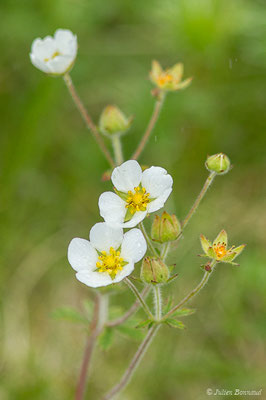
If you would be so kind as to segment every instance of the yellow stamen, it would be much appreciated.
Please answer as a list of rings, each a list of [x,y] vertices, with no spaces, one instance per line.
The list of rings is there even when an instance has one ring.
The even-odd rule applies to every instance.
[[[226,249],[226,247],[225,243],[217,243],[217,244],[213,246],[213,250],[215,251],[217,258],[218,259],[220,259],[225,256],[228,252]]]
[[[113,247],[111,247],[108,254],[106,251],[102,251],[101,254],[98,259],[99,260],[96,264],[97,269],[98,267],[98,272],[106,272],[110,275],[112,279],[114,279],[119,271],[121,271],[126,264],[127,264],[121,256],[120,258],[120,251],[116,251]]]
[[[60,55],[60,52],[59,51],[55,51],[51,56],[50,58],[45,58],[44,61],[47,62],[54,59],[55,58]]]
[[[161,74],[158,78],[158,82],[159,86],[163,86],[168,83],[172,83],[174,79],[172,75],[169,73],[165,73],[165,72]]]
[[[141,189],[139,186],[134,188],[135,192],[134,194],[132,191],[128,191],[128,196],[126,200],[126,208],[129,208],[130,213],[133,214],[137,211],[145,211],[149,202],[151,201],[149,198],[149,193],[146,193],[146,189],[142,187]]]

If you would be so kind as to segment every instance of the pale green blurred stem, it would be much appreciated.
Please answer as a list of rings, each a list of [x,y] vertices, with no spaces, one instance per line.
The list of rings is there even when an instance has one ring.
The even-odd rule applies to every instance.
[[[162,261],[165,261],[166,259],[171,246],[171,242],[168,242],[164,244],[161,254],[161,257]]]
[[[124,281],[134,294],[140,303],[142,307],[148,316],[153,320],[154,318],[148,306],[143,298],[136,287],[135,286],[128,278],[125,278]]]
[[[116,165],[121,165],[123,162],[124,161],[122,147],[121,141],[121,137],[120,135],[116,135],[114,134],[111,138],[114,151],[115,161]]]
[[[148,247],[153,255],[157,257],[158,257],[158,255],[149,236],[147,233],[145,228],[143,222],[140,222],[139,224],[139,228],[140,228],[146,240]]]
[[[205,271],[204,275],[202,279],[198,285],[182,300],[167,313],[163,318],[163,320],[166,319],[171,316],[174,312],[180,308],[201,291],[207,283],[214,270],[215,264],[216,266],[216,261],[214,260],[210,263],[211,271]]]
[[[90,327],[90,334],[88,338],[84,353],[83,360],[81,368],[75,395],[75,400],[80,400],[84,399],[87,382],[88,371],[91,363],[93,353],[97,340],[97,338],[101,332],[104,326],[106,320],[108,316],[108,295],[101,295],[97,292],[94,302],[94,309],[93,318]]]
[[[189,212],[185,218],[182,223],[182,229],[184,229],[193,215],[194,213],[197,209],[201,201],[205,195],[207,191],[214,179],[217,174],[215,173],[217,172],[211,172],[206,180],[204,185],[202,189],[195,202],[191,208]]]
[[[131,378],[145,353],[145,352],[155,336],[160,326],[159,324],[154,324],[149,330],[146,336],[143,341],[140,345],[132,360],[129,365],[118,384],[113,387],[102,399],[103,400],[109,400],[122,391],[128,384]]]
[[[108,149],[105,144],[103,139],[98,131],[97,127],[96,127],[86,109],[77,92],[70,76],[67,72],[63,77],[65,83],[73,100],[83,119],[84,120],[87,127],[89,129],[93,135],[99,147],[109,163],[111,167],[115,167],[115,164],[111,155]]]
[[[144,149],[149,139],[151,134],[160,114],[165,98],[166,95],[165,92],[159,92],[157,96],[157,100],[155,103],[154,110],[146,130],[144,133],[142,138],[135,152],[132,156],[131,159],[137,160]]]
[[[159,321],[161,320],[161,303],[162,305],[161,298],[161,293],[159,285],[155,285],[154,288],[154,294],[155,306],[155,310],[156,320]]]

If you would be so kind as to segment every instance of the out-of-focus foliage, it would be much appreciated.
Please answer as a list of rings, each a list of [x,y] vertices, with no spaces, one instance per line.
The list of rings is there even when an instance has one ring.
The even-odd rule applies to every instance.
[[[186,75],[195,77],[189,89],[168,96],[153,137],[140,160],[144,164],[165,166],[174,178],[174,191],[166,208],[183,219],[208,174],[203,165],[207,155],[224,151],[235,166],[229,174],[217,178],[200,208],[188,227],[178,249],[170,261],[177,264],[178,277],[168,289],[178,300],[198,282],[202,273],[197,255],[200,251],[199,235],[214,236],[222,227],[227,230],[233,243],[247,243],[247,248],[239,259],[241,267],[220,265],[208,286],[196,301],[197,312],[186,320],[186,331],[163,327],[143,360],[142,365],[121,398],[126,399],[206,399],[206,388],[265,389],[266,359],[264,344],[266,332],[265,172],[266,48],[266,9],[264,0],[173,0],[136,2],[128,0],[56,0],[25,1],[2,0],[0,4],[1,25],[0,108],[1,239],[0,244],[1,334],[1,367],[0,399],[72,399],[86,336],[85,326],[52,319],[55,309],[65,307],[82,309],[82,303],[88,296],[88,288],[77,282],[66,258],[67,244],[73,236],[87,237],[91,224],[99,221],[97,202],[100,193],[111,188],[110,183],[100,182],[101,175],[108,167],[74,107],[61,79],[47,77],[31,65],[28,56],[32,40],[54,32],[58,28],[69,28],[78,35],[79,51],[72,77],[93,118],[97,121],[103,108],[108,104],[117,104],[126,114],[135,116],[130,133],[123,140],[126,157],[130,157],[149,119],[153,106],[148,75],[152,59],[158,59],[165,68],[179,61],[184,63]],[[97,351],[87,398],[96,399],[118,379],[136,348],[137,342],[115,333],[112,349]],[[121,291],[111,299],[114,304],[126,306],[133,302],[131,293]]]

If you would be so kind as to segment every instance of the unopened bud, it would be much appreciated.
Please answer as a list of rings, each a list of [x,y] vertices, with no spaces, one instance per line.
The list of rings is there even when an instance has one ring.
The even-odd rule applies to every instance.
[[[141,270],[141,274],[140,276],[142,281],[149,284],[160,284],[164,283],[168,280],[169,276],[169,272],[168,268],[164,262],[159,258],[151,257],[147,257],[143,259]]]
[[[223,153],[219,153],[208,157],[206,161],[205,165],[208,170],[212,172],[216,172],[218,174],[224,174],[228,172],[230,168],[230,161],[228,157],[224,154]]]
[[[159,242],[159,243],[163,243],[176,240],[180,234],[181,232],[181,225],[179,221],[175,215],[169,215],[165,210],[160,218],[158,215],[156,215],[152,225],[151,234],[152,240]]]
[[[124,114],[118,107],[112,105],[108,105],[103,111],[100,117],[99,126],[101,132],[107,136],[117,134],[122,134],[126,132],[129,128],[131,124],[132,120],[132,118],[127,118]]]

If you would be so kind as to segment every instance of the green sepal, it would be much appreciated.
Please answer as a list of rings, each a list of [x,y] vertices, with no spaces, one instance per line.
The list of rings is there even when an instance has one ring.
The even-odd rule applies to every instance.
[[[182,321],[179,321],[175,319],[171,318],[167,318],[164,322],[165,323],[169,326],[175,328],[181,329],[185,329],[185,326]]]
[[[225,230],[222,230],[218,235],[214,241],[213,240],[213,245],[217,245],[219,243],[221,244],[224,243],[226,248],[228,240],[227,234]]]
[[[208,255],[209,250],[212,246],[211,242],[202,234],[200,236],[200,240],[202,248],[205,254]]]
[[[118,191],[114,186],[114,190],[117,195],[123,200],[126,201],[128,197],[128,194],[121,191]]]
[[[177,278],[179,274],[177,273],[176,273],[170,277],[167,281],[167,283],[171,282]]]
[[[135,213],[135,212],[132,214],[129,209],[128,207],[124,218],[124,222],[127,222],[131,220]]]
[[[221,262],[225,262],[225,263],[233,261],[237,255],[234,251],[229,253],[228,253],[219,260]]]

